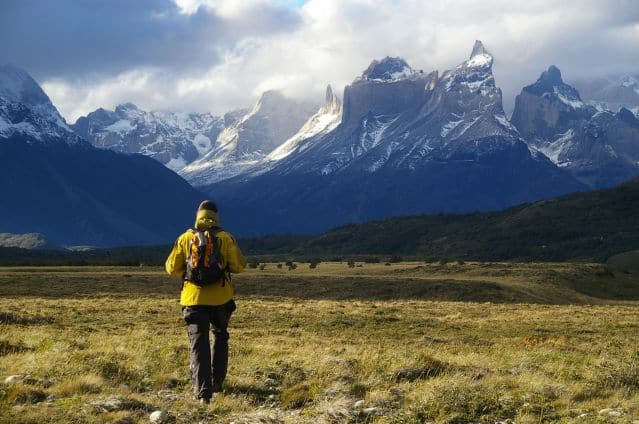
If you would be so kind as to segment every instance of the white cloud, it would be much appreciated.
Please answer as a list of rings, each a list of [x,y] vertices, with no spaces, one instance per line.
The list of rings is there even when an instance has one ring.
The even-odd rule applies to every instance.
[[[320,100],[326,84],[330,83],[339,91],[365,69],[371,60],[388,55],[404,57],[414,68],[441,71],[456,65],[467,57],[475,39],[481,39],[495,56],[496,83],[504,89],[504,100],[508,108],[523,85],[531,84],[549,64],[558,65],[566,80],[614,72],[637,72],[639,60],[639,9],[633,1],[551,0],[508,1],[504,0],[456,0],[427,2],[414,0],[310,0],[298,10],[302,23],[282,32],[263,31],[249,35],[233,34],[234,44],[217,44],[218,61],[207,70],[184,68],[141,70],[133,68],[114,77],[46,80],[45,88],[64,115],[72,120],[100,106],[112,107],[119,102],[129,100],[145,108],[222,112],[241,106],[248,107],[262,91],[273,88],[282,89],[289,95]],[[182,14],[194,14],[202,5],[229,22],[229,27],[241,31],[260,23],[267,11],[278,11],[276,2],[265,0],[230,1],[206,0],[176,0]],[[275,22],[272,15],[266,21]]]

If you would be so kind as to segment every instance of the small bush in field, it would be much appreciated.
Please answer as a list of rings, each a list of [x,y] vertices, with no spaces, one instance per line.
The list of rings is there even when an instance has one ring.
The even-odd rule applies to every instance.
[[[264,263],[260,265],[259,268],[260,270],[264,270],[266,268],[266,264]]]
[[[349,260],[347,264],[349,268],[354,268],[355,266],[355,261],[351,260]]]
[[[259,264],[259,262],[255,262],[251,261],[253,262],[249,262],[248,266],[250,267],[248,268],[254,269],[258,268]]]
[[[280,263],[278,263],[277,266],[278,269],[280,269],[284,266]]]

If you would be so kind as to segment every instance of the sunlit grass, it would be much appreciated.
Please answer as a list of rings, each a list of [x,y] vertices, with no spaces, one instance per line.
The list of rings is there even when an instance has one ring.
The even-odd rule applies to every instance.
[[[21,375],[24,379],[0,386],[0,422],[148,422],[148,414],[155,409],[165,409],[176,422],[373,422],[378,423],[429,422],[575,422],[631,422],[639,417],[639,312],[637,305],[639,282],[630,274],[618,274],[596,264],[427,264],[421,263],[379,264],[320,263],[314,270],[304,263],[292,270],[271,264],[253,269],[235,279],[238,308],[231,321],[230,369],[225,393],[204,409],[191,399],[186,334],[178,303],[179,283],[155,268],[9,268],[0,270],[0,376]],[[620,408],[621,417],[603,417],[597,413],[604,408]]]

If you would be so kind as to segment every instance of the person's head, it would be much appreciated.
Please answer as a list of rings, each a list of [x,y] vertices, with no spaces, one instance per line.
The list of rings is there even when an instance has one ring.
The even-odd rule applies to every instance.
[[[216,203],[211,200],[203,200],[200,204],[197,210],[196,216],[195,227],[198,230],[207,229],[218,226],[218,209]]]

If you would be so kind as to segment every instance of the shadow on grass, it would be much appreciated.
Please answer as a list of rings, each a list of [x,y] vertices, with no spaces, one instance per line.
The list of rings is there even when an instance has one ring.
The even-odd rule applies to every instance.
[[[234,394],[240,394],[245,395],[253,399],[255,403],[262,403],[270,398],[268,397],[272,395],[277,395],[278,391],[275,389],[271,389],[254,385],[246,384],[233,384],[225,387],[225,395]]]
[[[234,278],[234,285],[239,297],[284,298],[308,300],[415,300],[561,304],[592,303],[592,299],[611,300],[639,300],[639,282],[626,274],[612,274],[606,275],[581,275],[570,278],[558,278],[543,284],[532,282],[522,285],[491,281],[489,276],[482,280],[457,278],[421,279],[390,275],[386,278],[360,276],[284,275],[239,275]],[[117,297],[129,298],[139,296],[178,299],[181,288],[179,279],[168,277],[160,272],[138,271],[127,268],[93,269],[83,267],[74,272],[58,272],[54,269],[46,273],[41,270],[15,272],[10,269],[0,269],[0,297],[22,297],[29,296],[50,298]],[[592,298],[585,300],[584,295]]]

